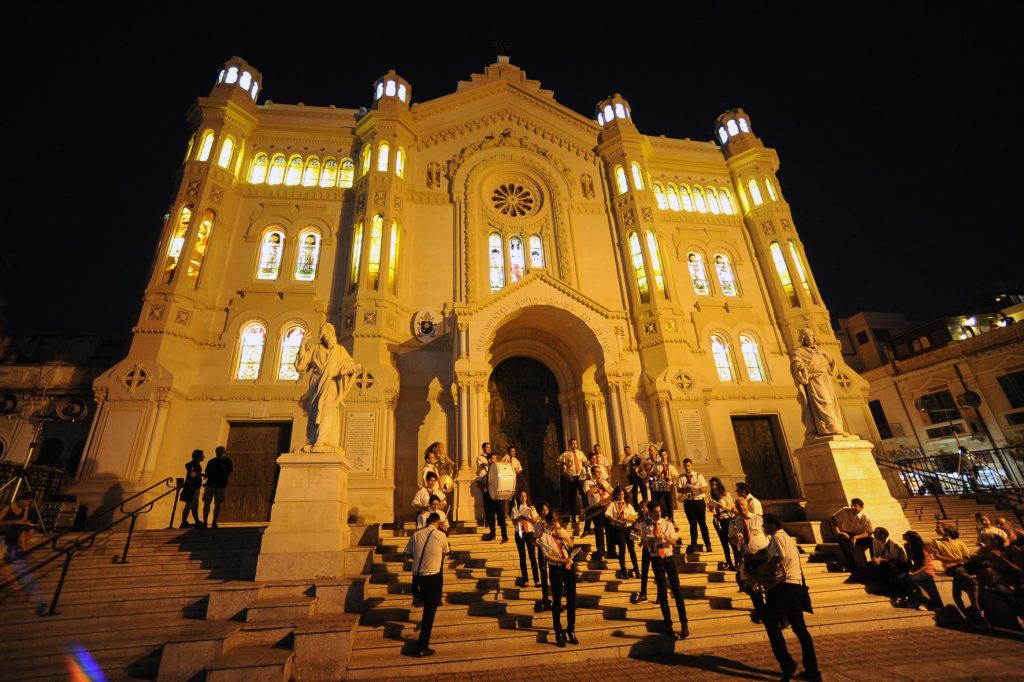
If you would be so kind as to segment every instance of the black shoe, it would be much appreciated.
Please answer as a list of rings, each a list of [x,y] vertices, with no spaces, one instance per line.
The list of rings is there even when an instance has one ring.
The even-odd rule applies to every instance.
[[[428,648],[417,650],[416,655],[417,657],[421,658],[433,655],[435,652],[434,650],[428,647]]]
[[[591,556],[591,560],[596,561],[602,561],[604,558],[604,553],[600,551],[596,551],[598,552],[594,552]]]
[[[607,554],[607,558],[610,559],[618,559],[618,554],[614,552],[608,552]]]
[[[751,622],[755,624],[762,624],[763,620],[761,616],[756,612],[752,612],[750,615]]]
[[[179,527],[181,529],[189,529],[193,527],[193,525],[189,523],[183,521]]]
[[[570,631],[566,633],[566,638],[569,644],[578,645],[579,643],[574,631]]]
[[[641,593],[635,592],[630,595],[630,604],[637,604],[641,602],[641,597],[646,595],[641,595]]]
[[[211,527],[213,529],[218,529],[218,524],[215,522],[214,522]]]
[[[496,538],[494,534],[487,533],[489,534],[486,534],[481,537],[481,541],[488,542],[492,541]]]
[[[693,553],[697,551],[696,547],[698,546],[691,544],[687,546],[685,552],[688,554]]]
[[[793,676],[796,670],[797,666],[795,661],[787,665],[782,667],[780,680],[783,682],[790,680]]]
[[[560,633],[556,633],[556,638],[555,643],[557,647],[564,648],[566,645],[566,638],[563,633],[559,632]]]
[[[820,671],[811,672],[804,670],[800,674],[796,675],[794,679],[800,680],[808,682],[821,682],[822,678]]]
[[[665,622],[663,625],[663,635],[667,638],[671,640],[678,640],[679,636],[673,631],[671,622]]]
[[[518,587],[522,588],[526,586],[528,581],[524,578],[520,577],[521,578],[516,578],[514,582],[515,586]]]
[[[631,572],[630,577],[635,579],[639,579],[640,577],[640,573],[638,569],[634,568]]]
[[[508,537],[507,536],[502,538],[501,543],[508,543],[509,541]]]
[[[688,623],[684,622],[681,626],[679,633],[679,639],[682,640],[688,638],[690,633],[689,634]]]

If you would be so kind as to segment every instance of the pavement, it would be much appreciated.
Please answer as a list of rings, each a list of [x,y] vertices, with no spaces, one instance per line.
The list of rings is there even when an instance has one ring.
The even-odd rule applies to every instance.
[[[889,681],[900,682],[908,680],[954,682],[972,680],[1024,680],[1024,634],[995,629],[982,631],[929,627],[894,630],[874,629],[862,633],[826,635],[814,638],[815,647],[823,680],[836,682]],[[781,675],[768,643],[738,645],[732,650],[700,651],[641,660],[628,658],[599,660],[586,663],[534,666],[459,674],[460,681],[514,682],[530,680],[591,682],[595,679],[645,680],[688,679],[713,680],[777,680]],[[410,675],[400,678],[405,682],[451,679],[449,675],[418,677]],[[787,637],[790,651],[799,662],[799,644]]]

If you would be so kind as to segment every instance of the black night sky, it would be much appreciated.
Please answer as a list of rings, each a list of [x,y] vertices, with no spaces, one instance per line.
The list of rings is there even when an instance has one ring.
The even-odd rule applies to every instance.
[[[201,14],[244,14],[243,6],[186,6],[145,16],[101,16],[96,9],[56,10],[24,20],[4,43],[7,194],[0,225],[0,296],[6,299],[0,333],[125,336],[134,322],[189,133],[184,114],[196,97],[208,94],[222,61],[237,53],[265,74],[260,101],[356,107],[370,104],[373,79],[393,67],[413,85],[414,102],[445,95],[504,52],[563,104],[589,117],[598,99],[617,90],[631,102],[634,120],[644,134],[710,140],[716,115],[739,105],[750,114],[755,132],[781,155],[780,182],[809,255],[811,265],[834,319],[862,310],[904,311],[918,318],[948,311],[965,291],[998,279],[1024,280],[1019,202],[1022,174],[1020,21],[1006,14],[1013,4],[971,3],[969,10],[898,4],[722,4],[700,11],[678,3],[640,7],[645,16],[629,21],[594,4],[584,5],[588,24],[544,15],[545,9],[504,3],[499,18],[474,18],[469,11],[439,8],[434,18],[393,14],[358,16],[316,4],[294,5],[285,15],[201,23]]]

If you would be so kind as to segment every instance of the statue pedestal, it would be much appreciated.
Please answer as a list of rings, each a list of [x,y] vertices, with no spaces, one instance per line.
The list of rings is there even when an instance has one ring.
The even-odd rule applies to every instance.
[[[804,494],[807,500],[805,511],[809,519],[827,521],[839,508],[850,505],[850,498],[861,498],[865,503],[865,509],[875,527],[885,527],[895,541],[899,542],[903,533],[910,528],[901,505],[891,494],[888,486],[882,476],[872,454],[873,444],[855,436],[829,436],[798,449],[793,453],[800,465]]]
[[[256,572],[256,580],[261,581],[289,579],[334,578],[359,571],[346,571],[345,556],[350,547],[350,531],[347,521],[347,478],[350,466],[341,448],[333,452],[283,453],[277,460],[280,471],[270,523],[264,534]]]
[[[482,512],[478,515],[478,500],[482,500],[479,488],[476,484],[475,471],[471,469],[461,469],[456,483],[457,491],[457,521],[465,523],[475,523],[479,516],[482,516]]]

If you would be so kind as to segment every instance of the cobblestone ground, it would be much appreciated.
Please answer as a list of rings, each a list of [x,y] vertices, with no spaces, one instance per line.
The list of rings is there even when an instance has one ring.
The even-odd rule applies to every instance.
[[[876,629],[860,634],[827,635],[815,638],[816,651],[824,680],[837,682],[896,681],[1024,680],[1024,637],[994,632],[988,634],[940,628],[912,628],[899,630]],[[774,680],[779,678],[778,667],[768,644],[739,645],[730,650],[701,651],[642,660],[628,658],[599,660],[589,664],[560,664],[458,674],[459,680],[502,681],[540,680],[591,682],[596,679],[637,680],[691,679],[710,680]],[[451,679],[450,675],[400,678],[406,682]],[[799,661],[799,644],[787,638],[790,651]]]

